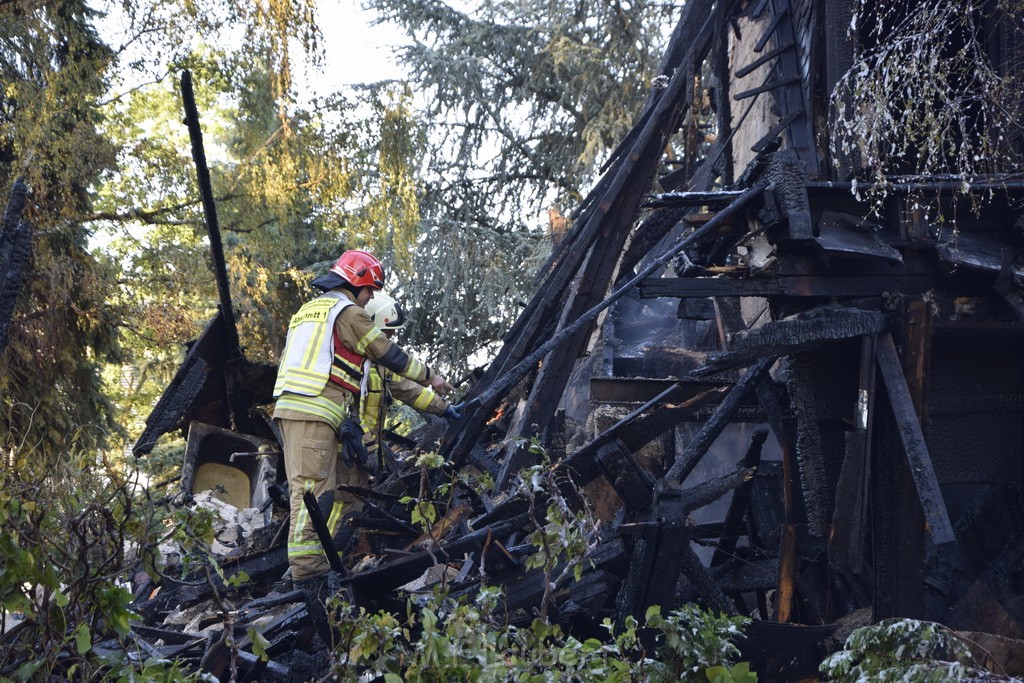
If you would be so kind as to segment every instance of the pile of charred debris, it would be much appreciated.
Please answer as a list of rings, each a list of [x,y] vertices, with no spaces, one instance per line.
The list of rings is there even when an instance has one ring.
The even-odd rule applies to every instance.
[[[525,569],[530,509],[514,492],[518,472],[537,461],[529,440],[540,441],[564,482],[567,500],[591,504],[603,521],[581,578],[557,593],[551,617],[572,632],[591,633],[595,624],[694,601],[714,610],[755,617],[741,648],[764,681],[813,675],[820,658],[854,626],[895,616],[931,619],[973,635],[1012,675],[1024,632],[1024,302],[1021,288],[1024,182],[1018,175],[975,179],[965,194],[963,178],[923,177],[888,184],[880,207],[856,197],[849,182],[826,180],[798,74],[803,33],[824,20],[801,1],[686,3],[646,107],[536,278],[537,286],[494,361],[474,378],[462,420],[434,423],[391,444],[400,453],[437,449],[447,461],[431,488],[470,468],[491,475],[492,490],[456,486],[428,536],[411,519],[405,496],[419,497],[425,474],[406,457],[356,494],[365,505],[335,543],[347,568],[344,583],[361,606],[404,609],[403,592],[426,588],[443,573],[450,589],[469,596],[483,584],[502,586],[508,622],[530,621],[545,589],[541,571]],[[223,677],[233,654],[206,630],[230,602],[241,678],[273,681],[309,673],[294,656],[312,636],[298,595],[287,588],[283,513],[273,493],[283,480],[279,434],[266,415],[276,368],[247,361],[239,349],[215,224],[211,238],[222,309],[194,343],[134,448],[141,457],[168,431],[188,433],[181,496],[213,490],[228,521],[219,541],[225,573],[245,572],[251,580],[241,588],[192,578],[157,585],[140,573],[135,607],[145,620],[132,631],[146,652],[192,659],[205,670]],[[728,81],[763,66],[765,85],[733,95],[736,102],[773,97],[772,119],[737,178],[726,161],[741,158],[728,113]],[[717,84],[718,138],[665,171],[665,149],[688,125],[709,72]],[[266,662],[253,655],[244,631],[253,625],[270,643]],[[731,65],[723,53],[748,55],[751,69]],[[748,50],[725,46],[743,34]]]

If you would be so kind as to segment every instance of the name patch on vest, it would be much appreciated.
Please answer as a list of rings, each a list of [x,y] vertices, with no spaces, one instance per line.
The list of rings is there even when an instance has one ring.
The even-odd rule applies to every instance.
[[[339,302],[335,299],[315,299],[304,304],[292,317],[289,326],[292,329],[300,324],[308,322],[324,323],[328,322],[330,310]]]

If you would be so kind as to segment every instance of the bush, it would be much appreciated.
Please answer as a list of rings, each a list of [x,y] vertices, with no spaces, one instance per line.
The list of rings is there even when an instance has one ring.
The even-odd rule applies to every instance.
[[[877,681],[904,681],[908,683],[941,683],[947,681],[978,680],[998,680],[976,662],[967,645],[956,633],[938,623],[909,619],[890,619],[855,630],[847,639],[844,649],[826,658],[819,669],[830,680],[852,682],[868,680]]]
[[[607,618],[604,622],[609,638],[580,640],[557,625],[536,618],[526,629],[505,623],[495,612],[501,592],[492,586],[481,590],[473,602],[453,599],[438,591],[419,605],[410,599],[404,620],[384,611],[371,614],[340,601],[331,605],[334,622],[340,633],[340,644],[332,653],[332,674],[342,681],[359,681],[368,673],[382,676],[391,683],[402,681],[561,681],[590,682],[696,680],[723,681],[757,681],[745,664],[732,666],[739,653],[733,642],[748,619],[715,615],[689,604],[663,618],[658,607],[648,611],[647,624],[657,645],[653,654],[645,651],[636,619],[630,618],[617,630]]]
[[[133,664],[131,640],[125,639],[136,616],[129,608],[133,596],[121,582],[132,562],[139,538],[159,526],[146,521],[138,514],[133,483],[118,471],[100,465],[95,456],[77,450],[58,463],[55,458],[9,457],[0,473],[0,610],[14,624],[0,633],[0,678],[21,681],[51,678],[86,680],[188,680],[174,663],[150,661]],[[97,648],[97,643],[108,640],[117,645]]]

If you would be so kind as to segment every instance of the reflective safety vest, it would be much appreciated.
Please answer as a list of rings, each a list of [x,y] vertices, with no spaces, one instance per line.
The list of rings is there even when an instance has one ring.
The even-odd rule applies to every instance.
[[[291,319],[274,389],[274,397],[278,398],[285,392],[307,396],[320,396],[328,381],[332,381],[358,396],[363,378],[364,357],[348,350],[334,336],[334,323],[343,309],[355,304],[341,293],[330,291],[304,304]]]
[[[364,442],[369,446],[374,446],[378,441],[386,420],[388,409],[392,402],[393,395],[390,386],[395,377],[394,373],[378,365],[370,365],[369,370],[364,375],[364,387],[359,408],[360,424],[364,432]],[[432,403],[436,395],[432,388],[414,384],[408,380],[398,380],[406,382],[408,386],[414,386],[417,391],[413,394],[407,389],[398,395],[401,401],[419,411],[425,411]]]

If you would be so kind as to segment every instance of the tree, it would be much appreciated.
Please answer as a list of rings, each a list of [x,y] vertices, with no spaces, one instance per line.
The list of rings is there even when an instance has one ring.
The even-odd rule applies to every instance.
[[[460,11],[439,0],[369,0],[382,21],[392,22],[403,28],[413,42],[400,53],[422,106],[423,145],[420,198],[420,243],[411,272],[399,271],[400,292],[419,307],[406,335],[412,345],[427,350],[432,359],[461,372],[474,352],[493,350],[526,299],[549,245],[537,220],[544,208],[574,203],[595,177],[600,163],[632,124],[650,88],[667,19],[675,7],[656,3],[512,2],[505,0],[479,0]]]
[[[289,44],[297,42],[314,51],[318,37],[310,4],[265,0],[253,3],[228,0],[200,5],[174,0],[143,0],[105,5],[106,10],[120,12],[125,27],[116,48],[103,43],[95,28],[100,16],[82,0],[13,0],[0,6],[0,187],[6,191],[17,177],[24,177],[33,190],[27,214],[37,228],[31,278],[14,310],[9,343],[0,357],[0,437],[8,454],[38,449],[48,458],[57,457],[68,440],[88,436],[97,444],[119,428],[100,370],[124,362],[126,350],[147,363],[160,355],[157,334],[177,338],[195,326],[187,312],[193,305],[193,282],[210,282],[200,275],[202,239],[192,197],[185,198],[192,179],[166,140],[147,142],[147,131],[181,118],[154,98],[126,104],[152,80],[171,74],[193,52],[183,35],[201,34],[211,41],[224,34],[246,35],[240,49],[264,57],[266,86],[281,128],[287,128],[291,101]],[[152,241],[158,250],[127,249],[123,244],[91,251],[98,227],[118,222],[152,226],[163,232]],[[142,332],[144,336],[121,337],[122,328]],[[112,86],[110,74],[133,74]],[[176,278],[189,286],[171,288]],[[134,134],[134,147],[122,146]],[[157,293],[157,281],[167,285]],[[148,117],[169,117],[162,122]]]
[[[99,363],[119,358],[114,312],[104,299],[113,275],[110,265],[87,252],[88,231],[75,219],[90,208],[90,185],[114,163],[114,149],[98,131],[99,117],[95,104],[106,90],[105,71],[113,56],[90,25],[94,14],[81,0],[61,0],[43,4],[0,8],[0,79],[6,86],[0,93],[0,187],[7,191],[17,177],[24,177],[32,192],[26,215],[36,228],[32,274],[21,295],[12,320],[9,344],[0,357],[0,438],[8,455],[16,448],[36,449],[50,457],[85,427],[91,434],[115,429],[98,371]]]

